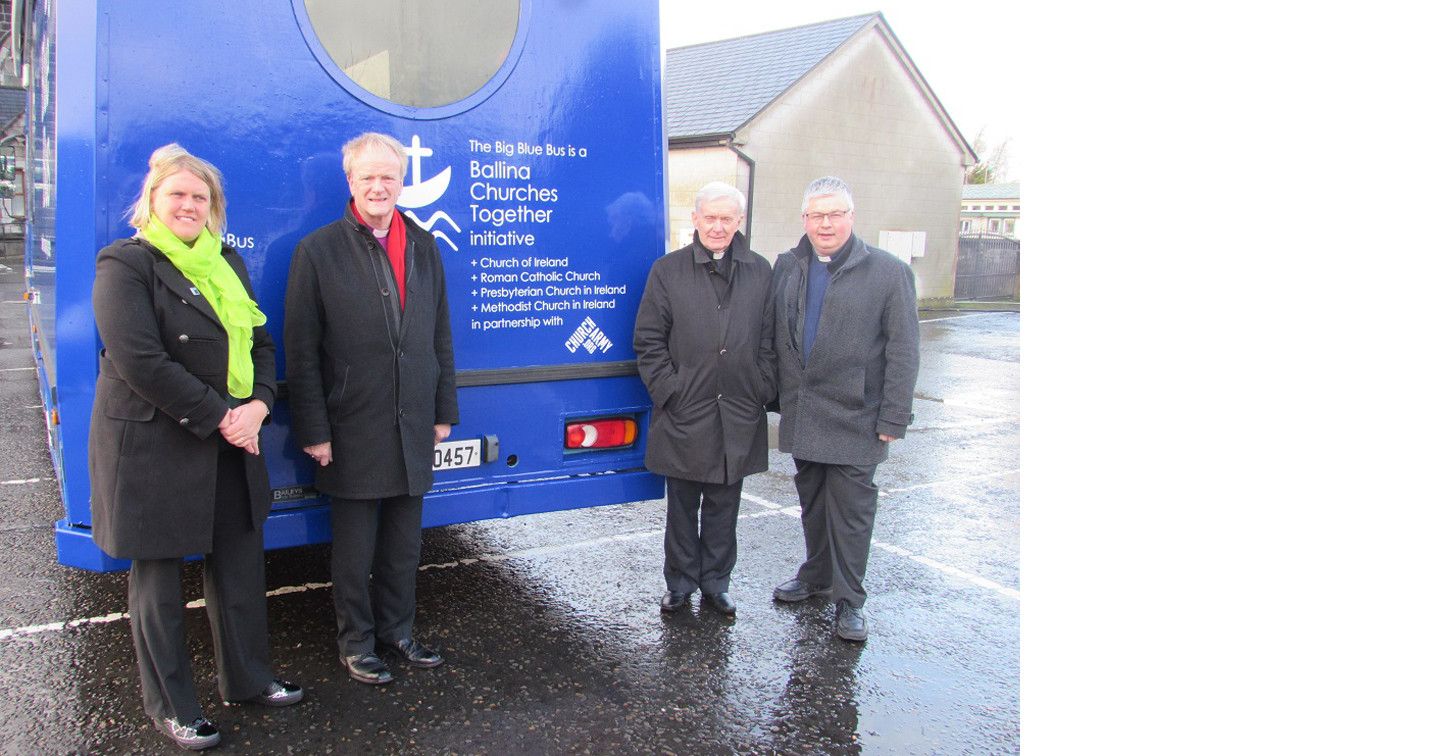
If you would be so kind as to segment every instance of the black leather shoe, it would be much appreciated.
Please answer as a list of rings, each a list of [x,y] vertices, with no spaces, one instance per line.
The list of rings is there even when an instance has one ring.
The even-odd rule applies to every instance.
[[[215,725],[206,718],[200,717],[187,724],[182,724],[174,717],[154,720],[157,729],[183,748],[190,750],[201,750],[215,746],[220,742],[220,734]]]
[[[828,593],[831,589],[827,586],[818,586],[797,579],[793,579],[775,588],[774,593],[775,600],[786,602],[797,602],[805,600],[813,596]]]
[[[284,707],[298,703],[305,697],[302,687],[276,677],[259,695],[240,702],[276,707]],[[226,705],[232,705],[237,702],[226,701]]]
[[[351,678],[360,682],[373,685],[379,685],[392,682],[393,678],[386,664],[374,652],[369,652],[341,658],[342,663],[346,668]]]
[[[726,615],[734,615],[736,612],[736,605],[727,592],[721,592],[712,594],[702,594],[703,600],[709,603],[719,612]]]
[[[840,601],[837,606],[834,633],[839,637],[846,640],[859,642],[865,641],[868,635],[867,622],[862,608],[851,606],[848,601]]]
[[[663,596],[660,602],[661,610],[667,612],[673,612],[678,610],[688,602],[691,594],[674,591],[670,591]]]
[[[442,656],[412,638],[400,639],[393,644],[384,642],[378,643],[381,647],[399,656],[410,665],[422,668],[431,668],[441,665],[444,660]]]

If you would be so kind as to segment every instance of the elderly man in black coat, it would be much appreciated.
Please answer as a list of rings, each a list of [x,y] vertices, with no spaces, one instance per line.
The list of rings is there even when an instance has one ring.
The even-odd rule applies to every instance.
[[[737,559],[736,529],[743,477],[768,469],[767,425],[764,407],[775,395],[770,262],[750,250],[743,234],[738,231],[745,214],[744,196],[733,187],[716,181],[698,191],[692,218],[696,231],[692,243],[657,260],[651,268],[637,316],[634,343],[640,375],[653,401],[645,460],[648,469],[667,478],[667,513],[664,574],[668,591],[661,601],[662,612],[679,610],[698,587],[704,599],[723,614],[734,615],[736,605],[729,595],[730,576]]]
[[[835,634],[844,640],[864,641],[868,634],[863,586],[878,500],[874,477],[878,464],[888,458],[889,444],[902,436],[913,419],[912,400],[919,367],[917,298],[914,272],[903,261],[853,235],[854,200],[848,186],[838,178],[824,177],[811,182],[801,202],[805,233],[796,247],[778,257],[774,270],[774,309],[780,409],[779,448],[794,457],[807,557],[794,579],[775,588],[774,599],[789,602],[829,593],[836,604]]]
[[[376,648],[388,650],[415,667],[435,667],[443,658],[413,638],[423,496],[433,484],[433,451],[459,419],[446,280],[436,242],[429,232],[395,209],[406,168],[403,145],[389,136],[367,132],[344,145],[344,164],[352,195],[342,218],[307,235],[298,245],[292,258],[286,300],[285,345],[293,433],[298,444],[317,462],[316,489],[331,496],[332,580],[341,660],[352,679],[369,684],[389,683],[393,677]]]

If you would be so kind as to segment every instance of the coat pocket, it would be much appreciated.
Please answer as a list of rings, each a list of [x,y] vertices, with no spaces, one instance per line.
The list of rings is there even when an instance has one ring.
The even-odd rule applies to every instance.
[[[110,418],[118,420],[137,421],[148,421],[154,418],[156,410],[155,406],[126,388],[123,393],[116,393],[106,398],[104,414]]]
[[[180,334],[175,337],[174,342],[167,350],[175,361],[197,378],[208,383],[217,378],[223,379],[229,359],[227,339],[210,337],[202,334]]]
[[[154,419],[156,412],[155,406],[137,395],[122,384],[105,400],[104,411],[106,419],[116,421],[119,431],[119,454],[123,457],[130,457],[137,453],[143,428]]]
[[[326,388],[326,408],[328,413],[333,419],[337,414],[345,396],[350,368],[343,360],[331,358],[326,361],[324,374],[322,378],[323,384]]]

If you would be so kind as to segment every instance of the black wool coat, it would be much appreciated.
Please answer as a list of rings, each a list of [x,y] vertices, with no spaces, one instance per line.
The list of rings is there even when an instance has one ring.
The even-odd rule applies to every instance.
[[[133,237],[113,243],[98,252],[92,298],[95,322],[103,343],[88,442],[93,530],[97,545],[110,556],[125,559],[162,559],[204,554],[211,552],[218,453],[226,442],[217,430],[228,409],[228,337],[213,308],[178,268],[148,242]],[[276,393],[275,344],[263,325],[253,329],[251,349],[254,373],[253,397],[273,408]],[[244,455],[253,526],[259,530],[268,514],[272,498],[264,456]],[[249,276],[238,253],[226,245],[221,253],[254,298]]]
[[[747,475],[768,470],[767,422],[764,407],[776,392],[770,262],[750,250],[743,234],[737,232],[727,254],[734,256],[729,301],[723,307],[707,267],[709,253],[698,240],[657,260],[651,268],[637,315],[634,338],[639,373],[653,401],[645,458],[646,468],[657,474],[704,483],[733,484]]]
[[[405,304],[402,312],[395,288],[394,273],[381,243],[354,216],[348,202],[344,217],[307,235],[297,246],[291,261],[286,297],[284,343],[293,435],[301,448],[331,442],[334,461],[316,469],[315,489],[334,497],[363,499],[425,494],[433,483],[434,425],[459,422],[458,402],[445,274],[434,237],[406,216]]]

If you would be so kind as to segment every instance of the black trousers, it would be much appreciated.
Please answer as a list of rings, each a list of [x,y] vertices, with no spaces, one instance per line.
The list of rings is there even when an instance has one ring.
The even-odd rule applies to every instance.
[[[877,465],[859,466],[818,463],[795,458],[796,474],[794,478],[801,506],[807,558],[797,572],[797,579],[813,584],[831,587],[834,602],[846,601],[856,608],[863,606],[866,598],[863,582],[867,567],[879,491],[873,482]]]
[[[351,656],[374,651],[376,639],[389,643],[412,637],[416,608],[416,580],[421,548],[421,522],[423,496],[398,496],[363,500],[331,498],[332,550],[331,572],[337,621],[337,639],[341,656]]]
[[[665,553],[664,574],[668,591],[691,593],[698,587],[703,594],[728,593],[731,573],[737,560],[736,529],[743,479],[731,485],[702,483],[670,477],[666,477],[667,515],[664,543]]]
[[[263,533],[252,526],[243,457],[244,451],[222,444],[217,474],[213,544],[211,553],[204,557],[204,595],[215,652],[219,693],[224,700],[240,701],[259,695],[271,681],[264,568]],[[132,560],[129,576],[129,613],[146,714],[155,719],[174,717],[186,724],[202,715],[193,679],[185,633],[185,601],[182,588],[183,558]]]

